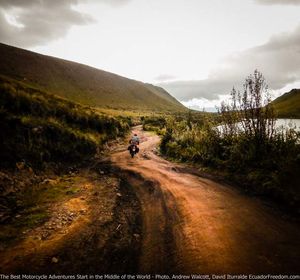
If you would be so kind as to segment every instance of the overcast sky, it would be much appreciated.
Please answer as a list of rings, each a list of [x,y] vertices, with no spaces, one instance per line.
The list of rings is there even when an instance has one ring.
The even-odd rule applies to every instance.
[[[161,85],[187,106],[200,109],[213,107],[228,95],[233,86],[241,88],[244,78],[257,69],[262,71],[275,96],[295,87],[300,87],[300,0],[0,0],[0,41],[9,44],[45,54],[51,55],[79,62],[135,79]]]

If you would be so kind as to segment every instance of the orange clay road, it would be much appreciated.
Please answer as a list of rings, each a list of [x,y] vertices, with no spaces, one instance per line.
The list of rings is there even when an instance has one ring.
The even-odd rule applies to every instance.
[[[243,273],[300,273],[300,227],[298,223],[266,205],[257,198],[247,196],[235,188],[225,185],[182,171],[184,166],[167,161],[158,156],[153,152],[158,145],[160,139],[152,133],[143,132],[139,126],[133,130],[141,137],[140,152],[135,158],[131,159],[128,151],[117,152],[113,154],[111,160],[125,175],[128,181],[135,190],[142,206],[143,228],[141,251],[139,259],[138,271],[148,273]]]

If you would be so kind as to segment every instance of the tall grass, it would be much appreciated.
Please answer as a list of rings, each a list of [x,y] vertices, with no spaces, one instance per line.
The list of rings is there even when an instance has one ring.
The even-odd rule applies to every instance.
[[[80,105],[44,92],[24,84],[3,78],[0,78],[0,117],[1,141],[0,154],[1,158],[0,167],[13,167],[17,161],[26,161],[32,165],[39,167],[45,162],[66,162],[82,160],[93,156],[102,146],[107,141],[114,138],[124,136],[130,127],[131,121],[130,117],[112,117],[101,114],[89,107]]]
[[[252,192],[267,196],[299,210],[300,192],[300,144],[300,133],[292,129],[281,131],[274,129],[274,115],[268,99],[265,95],[268,89],[264,87],[264,81],[261,73],[255,72],[253,76],[247,78],[243,94],[238,95],[234,91],[230,104],[222,104],[218,123],[216,118],[209,121],[203,117],[202,120],[193,120],[188,116],[183,120],[169,119],[166,124],[165,130],[160,147],[162,154],[183,161],[194,162],[221,172],[232,181]],[[224,125],[222,130],[217,128],[220,122]],[[250,82],[252,89],[248,91]]]

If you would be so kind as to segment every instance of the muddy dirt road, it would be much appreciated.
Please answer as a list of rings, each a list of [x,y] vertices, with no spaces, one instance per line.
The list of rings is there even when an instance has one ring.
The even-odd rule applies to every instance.
[[[125,175],[136,192],[141,203],[143,220],[141,253],[139,259],[139,272],[191,273],[300,273],[300,225],[265,205],[259,200],[252,197],[248,197],[234,188],[184,172],[181,166],[165,160],[154,153],[159,141],[159,137],[153,134],[141,131],[140,127],[135,128],[141,138],[140,153],[132,160],[127,151],[118,152],[112,155],[112,161]]]

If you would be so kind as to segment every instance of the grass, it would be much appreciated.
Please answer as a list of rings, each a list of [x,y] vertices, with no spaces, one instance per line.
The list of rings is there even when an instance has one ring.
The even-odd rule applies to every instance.
[[[13,242],[20,239],[22,233],[44,224],[51,217],[49,210],[53,207],[54,203],[58,203],[81,191],[80,186],[75,183],[80,183],[80,178],[72,177],[66,175],[54,180],[50,181],[44,184],[35,185],[25,189],[21,192],[15,193],[10,198],[11,201],[10,206],[14,213],[14,216],[10,222],[3,225],[1,225],[0,239],[0,243],[2,243],[6,246]]]
[[[187,109],[167,92],[161,88],[123,77],[81,64],[35,53],[6,45],[0,43],[0,74],[28,84],[35,87],[40,90],[55,94],[79,103],[108,110],[122,110],[156,112],[168,111],[172,112],[177,111],[184,111]]]
[[[0,167],[11,167],[15,166],[16,162],[25,161],[31,165],[36,167],[40,167],[46,162],[72,162],[87,159],[93,156],[102,146],[106,142],[111,139],[125,136],[129,129],[132,121],[130,117],[118,116],[114,117],[105,115],[88,106],[84,106],[42,91],[22,83],[0,76],[0,128],[2,132],[0,137],[2,144],[0,148],[0,153],[2,160],[0,163]]]
[[[192,111],[185,115],[174,116],[173,118],[151,119],[145,118],[143,125],[147,128],[156,127],[163,136],[160,145],[160,150],[163,155],[185,162],[191,162],[208,168],[222,174],[230,180],[249,192],[271,198],[279,204],[299,214],[300,190],[299,186],[300,176],[300,133],[292,129],[283,131],[275,130],[274,113],[271,106],[266,106],[261,100],[268,100],[268,92],[261,73],[255,70],[253,75],[247,77],[244,95],[240,99],[233,88],[229,103],[222,105],[219,116],[211,115],[209,120],[209,115],[194,115]],[[278,99],[278,105],[295,103],[296,108],[300,90],[294,90]],[[224,128],[221,132],[217,127],[221,122]],[[243,129],[239,129],[238,123],[243,124]]]
[[[272,102],[279,118],[300,118],[300,89],[294,89],[287,93],[286,93],[278,98]]]
[[[230,181],[235,183],[249,192],[269,198],[275,201],[283,207],[288,208],[296,213],[299,213],[300,190],[299,187],[300,147],[299,143],[300,135],[292,131],[276,135],[270,140],[257,144],[255,139],[242,134],[233,138],[222,135],[212,128],[215,126],[208,124],[203,126],[196,122],[190,128],[186,120],[182,121],[168,121],[164,131],[160,146],[160,150],[162,154],[170,158],[184,162],[191,162],[223,175]]]

